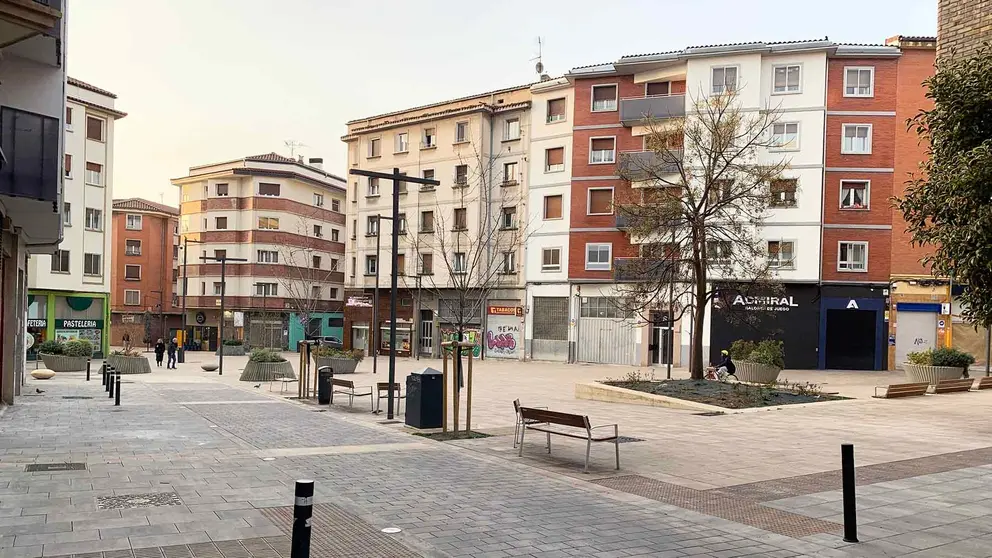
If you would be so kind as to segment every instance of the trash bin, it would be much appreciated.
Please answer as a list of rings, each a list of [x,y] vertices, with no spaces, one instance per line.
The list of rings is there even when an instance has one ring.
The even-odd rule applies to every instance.
[[[331,400],[331,380],[333,376],[333,371],[331,367],[327,366],[323,366],[317,369],[318,381],[318,404],[329,404]]]
[[[440,371],[429,367],[414,371],[407,377],[407,386],[405,424],[412,427],[421,429],[436,428],[442,427],[442,419],[443,377]]]

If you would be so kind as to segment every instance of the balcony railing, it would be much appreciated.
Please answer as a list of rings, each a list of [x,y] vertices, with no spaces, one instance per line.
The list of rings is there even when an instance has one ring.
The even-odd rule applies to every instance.
[[[685,116],[685,94],[649,96],[631,98],[620,99],[620,119],[623,124],[629,126],[640,124],[647,120],[655,119],[662,120],[669,118]]]
[[[58,186],[61,178],[60,127],[59,119],[23,111],[9,107],[1,107],[0,112],[0,148],[6,157],[6,163],[0,170],[0,194],[38,200],[56,202],[58,197]]]
[[[620,153],[618,169],[622,177],[631,181],[647,180],[659,175],[678,173],[683,154],[681,149],[672,149],[662,153],[654,151],[629,151]]]
[[[631,282],[642,281],[657,281],[666,282],[675,276],[672,272],[673,266],[671,260],[661,258],[631,257],[629,258],[615,258],[613,268],[614,280]]]

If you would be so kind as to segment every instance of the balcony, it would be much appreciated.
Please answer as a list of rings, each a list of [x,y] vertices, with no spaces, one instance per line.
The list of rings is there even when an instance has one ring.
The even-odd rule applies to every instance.
[[[632,257],[628,258],[614,258],[613,275],[614,280],[632,282],[645,281],[666,282],[673,276],[671,272],[672,264],[670,260],[658,258]]]
[[[62,0],[0,0],[0,19],[9,24],[0,26],[0,44],[8,45],[23,39],[27,39],[37,33],[45,33],[58,36],[53,31],[60,22],[62,15]]]
[[[683,154],[681,149],[671,149],[664,153],[653,151],[629,151],[620,153],[618,170],[622,177],[632,182],[645,181],[661,175],[678,173]]]
[[[669,118],[685,116],[685,94],[664,95],[620,99],[620,122],[626,126],[642,124],[647,120],[652,119],[662,120]]]

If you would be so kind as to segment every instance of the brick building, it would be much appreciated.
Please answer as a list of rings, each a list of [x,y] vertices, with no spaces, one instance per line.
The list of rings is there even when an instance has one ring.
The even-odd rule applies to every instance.
[[[966,56],[974,52],[982,43],[992,41],[992,0],[938,0],[938,56],[943,57],[953,54],[960,56]]]

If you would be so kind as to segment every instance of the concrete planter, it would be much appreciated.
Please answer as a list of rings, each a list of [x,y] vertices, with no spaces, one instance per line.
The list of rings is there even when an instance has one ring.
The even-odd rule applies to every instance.
[[[141,356],[110,355],[106,360],[106,364],[113,367],[121,374],[144,374],[151,373],[150,363],[147,357]]]
[[[957,379],[963,377],[964,368],[939,366],[918,365],[907,363],[903,363],[903,368],[909,383],[921,383],[926,382],[930,384],[936,384],[938,380]]]
[[[62,355],[53,355],[41,353],[39,355],[47,368],[55,372],[62,372],[85,371],[88,357],[74,357]]]
[[[350,374],[355,372],[359,361],[348,358],[326,357],[314,357],[316,370],[324,366],[330,366],[332,369],[334,374]]]
[[[272,381],[281,378],[296,378],[291,362],[287,361],[279,362],[255,362],[249,361],[246,365],[239,379],[241,381],[251,381],[255,382]]]
[[[736,364],[736,375],[738,380],[744,382],[760,384],[767,384],[777,381],[781,369],[776,367],[752,362],[743,361]]]
[[[219,355],[222,349],[224,356],[244,356],[246,353],[244,345],[222,345],[215,354]]]

